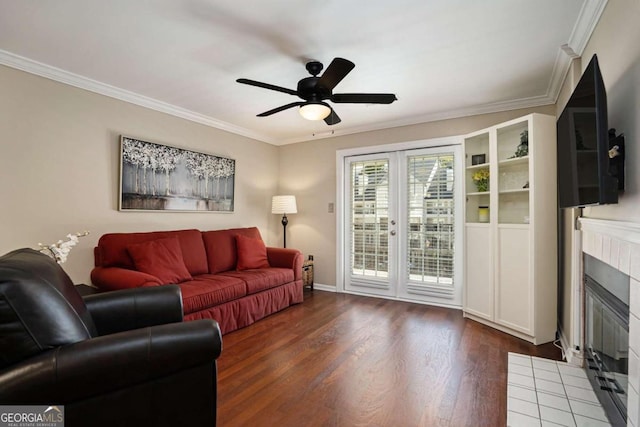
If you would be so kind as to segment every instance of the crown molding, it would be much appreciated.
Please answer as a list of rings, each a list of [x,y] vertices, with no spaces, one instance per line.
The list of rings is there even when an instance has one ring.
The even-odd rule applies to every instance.
[[[558,50],[552,73],[547,91],[547,96],[557,102],[558,97],[567,74],[569,71],[572,60],[581,56],[603,12],[608,0],[586,0],[582,7],[567,44],[562,45]]]
[[[273,144],[277,141],[252,131],[183,108],[129,91],[70,72],[2,50],[0,50],[0,64],[85,90],[147,108],[204,125],[264,142]]]
[[[556,101],[546,96],[534,97],[493,103],[425,115],[411,117],[393,121],[380,122],[375,124],[327,132],[316,133],[301,137],[279,140],[179,107],[122,89],[39,62],[5,51],[0,49],[0,64],[92,92],[120,100],[194,122],[267,143],[278,146],[339,136],[412,125],[440,120],[450,119],[470,116],[552,104]]]
[[[577,21],[569,38],[568,45],[578,56],[581,56],[607,4],[608,0],[586,0],[579,14]]]
[[[369,125],[311,134],[305,136],[286,139],[277,139],[195,112],[122,89],[2,50],[0,50],[0,64],[109,97],[242,136],[278,146],[340,136],[444,120],[554,104],[558,97],[573,57],[581,55],[606,5],[608,0],[586,0],[580,12],[567,44],[559,48],[547,90],[545,95],[486,104],[377,123]]]
[[[567,45],[563,45],[558,49],[547,91],[547,97],[553,100],[553,103],[556,103],[566,77],[574,57],[575,57],[571,50]]]

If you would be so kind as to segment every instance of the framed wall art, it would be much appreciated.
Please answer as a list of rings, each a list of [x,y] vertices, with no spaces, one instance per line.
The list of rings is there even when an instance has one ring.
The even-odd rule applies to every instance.
[[[119,210],[124,211],[189,211],[234,212],[235,160],[217,156],[139,140],[131,137],[121,136],[120,153],[120,191]]]

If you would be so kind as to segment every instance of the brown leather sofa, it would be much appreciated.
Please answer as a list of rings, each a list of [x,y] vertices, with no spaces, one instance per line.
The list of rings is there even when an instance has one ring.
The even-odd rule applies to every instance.
[[[0,257],[0,405],[64,405],[65,426],[214,426],[216,422],[216,361],[222,349],[221,334],[217,323],[210,319],[183,323],[182,300],[178,286],[167,286],[126,290],[81,297],[64,271],[49,257],[31,249],[20,249]]]

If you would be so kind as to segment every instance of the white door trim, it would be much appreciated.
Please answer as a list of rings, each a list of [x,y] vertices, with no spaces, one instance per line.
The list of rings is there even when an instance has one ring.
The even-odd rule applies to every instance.
[[[461,135],[455,136],[429,139],[398,143],[345,149],[336,151],[336,291],[340,293],[345,293],[344,281],[345,267],[344,258],[345,260],[344,246],[345,242],[344,229],[345,208],[344,197],[345,196],[344,183],[345,158],[350,156],[391,152],[416,149],[441,147],[442,146],[462,145],[463,139]]]

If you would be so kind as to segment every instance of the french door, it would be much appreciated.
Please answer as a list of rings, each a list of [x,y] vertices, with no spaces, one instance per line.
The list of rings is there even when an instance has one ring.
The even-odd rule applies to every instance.
[[[346,292],[410,300],[455,307],[461,306],[462,280],[459,273],[462,253],[462,193],[460,175],[460,149],[458,145],[415,150],[407,150],[345,157],[344,172],[344,286]]]

